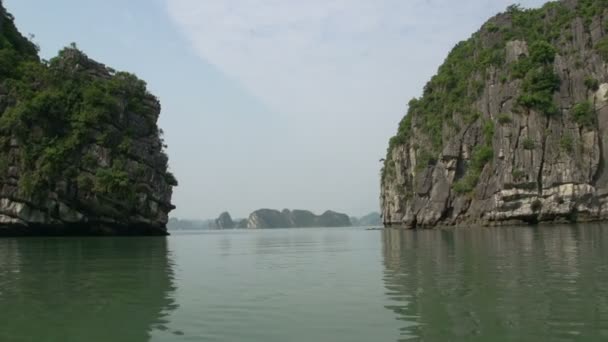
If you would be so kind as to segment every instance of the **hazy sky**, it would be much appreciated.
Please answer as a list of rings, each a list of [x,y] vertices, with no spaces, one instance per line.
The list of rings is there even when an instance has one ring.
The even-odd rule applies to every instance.
[[[117,69],[133,72],[146,81],[163,106],[160,122],[169,146],[170,164],[180,183],[174,194],[174,202],[178,207],[171,215],[186,218],[211,218],[228,209],[235,217],[244,217],[257,208],[300,208],[321,212],[329,208],[357,216],[378,209],[380,159],[384,157],[389,137],[393,135],[410,99],[420,95],[423,86],[434,73],[454,44],[470,36],[488,18],[511,4],[510,0],[104,0],[3,0],[23,34],[33,34],[44,58],[51,58],[63,46],[75,42],[91,57]],[[544,0],[521,0],[523,6],[539,6]]]

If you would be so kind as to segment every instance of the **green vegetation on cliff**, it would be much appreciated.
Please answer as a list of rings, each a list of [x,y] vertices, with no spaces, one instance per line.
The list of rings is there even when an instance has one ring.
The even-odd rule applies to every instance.
[[[432,155],[428,159],[438,159],[445,144],[446,132],[482,124],[477,104],[492,73],[498,72],[501,83],[521,81],[521,92],[516,99],[521,111],[533,110],[549,116],[560,114],[553,97],[560,86],[560,80],[553,69],[554,60],[564,39],[572,39],[570,25],[575,18],[581,17],[588,29],[594,16],[601,14],[608,6],[608,0],[579,0],[575,8],[571,9],[563,2],[551,2],[538,9],[525,9],[517,5],[509,6],[506,12],[492,19],[470,38],[457,44],[440,67],[437,74],[425,85],[422,97],[410,100],[408,111],[400,123],[397,133],[390,141],[381,178],[390,177],[393,169],[393,152],[397,146],[406,146],[414,133],[418,144],[431,147],[423,153]],[[525,55],[516,56],[516,61],[507,62],[507,44],[514,41],[527,42],[528,50]],[[577,122],[586,125],[590,124],[584,102],[578,108],[575,114]],[[605,37],[595,48],[600,52],[605,51],[604,56],[608,61],[608,41]],[[498,123],[505,124],[511,122],[510,114],[496,113]],[[584,83],[591,89],[597,89],[597,80],[590,78]],[[477,177],[472,176],[462,181],[470,185]],[[474,169],[480,166],[473,160],[469,164]],[[420,144],[421,139],[427,140],[428,144]],[[459,190],[471,188],[458,186]],[[473,176],[478,170],[471,170]]]
[[[493,225],[563,221],[574,222],[608,220],[608,200],[602,195],[608,190],[607,151],[602,145],[608,130],[608,125],[605,121],[608,83],[608,0],[561,0],[548,3],[537,9],[524,9],[519,6],[511,6],[503,13],[492,18],[467,40],[456,45],[438,71],[425,87],[421,97],[410,101],[409,111],[401,122],[396,136],[391,139],[381,178],[381,199],[384,223],[389,226],[430,227],[441,225]]]
[[[9,185],[0,196],[31,204],[51,216],[55,215],[47,204],[49,198],[73,205],[75,210],[93,210],[93,214],[113,217],[117,219],[127,218],[134,214],[143,216],[158,215],[156,207],[160,205],[170,211],[170,187],[177,185],[176,179],[167,169],[168,158],[163,150],[162,132],[156,123],[161,109],[157,99],[147,91],[145,82],[130,73],[115,71],[89,58],[73,44],[48,61],[39,60],[37,46],[21,35],[15,27],[13,18],[0,3],[0,182]],[[0,212],[4,215],[14,215],[22,220],[18,213]]]

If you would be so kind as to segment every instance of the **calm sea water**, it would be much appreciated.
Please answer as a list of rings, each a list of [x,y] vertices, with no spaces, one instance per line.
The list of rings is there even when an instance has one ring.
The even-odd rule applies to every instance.
[[[596,341],[608,339],[608,226],[583,225],[555,227],[419,231],[367,231],[360,229],[308,229],[182,233],[166,238],[41,238],[0,240],[0,341],[58,341],[230,341],[280,342],[291,341],[366,341]]]

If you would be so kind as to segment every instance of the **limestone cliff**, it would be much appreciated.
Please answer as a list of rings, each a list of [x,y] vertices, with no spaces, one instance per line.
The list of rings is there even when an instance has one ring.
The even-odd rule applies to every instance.
[[[36,46],[23,37],[16,29],[12,17],[0,4],[0,235],[59,234],[134,234],[165,235],[169,211],[173,209],[171,202],[172,187],[178,183],[168,170],[168,159],[164,151],[162,134],[156,123],[161,109],[158,100],[146,90],[146,84],[131,74],[115,71],[89,58],[74,45],[61,51],[58,56],[47,62],[39,59]]]
[[[437,73],[425,87],[423,97],[410,101],[408,113],[401,122],[396,136],[391,140],[382,172],[381,201],[383,220],[386,226],[427,227],[442,225],[496,225],[561,221],[592,221],[608,219],[608,97],[608,2],[601,0],[565,0],[546,4],[542,9],[529,10],[514,6],[490,20],[473,36],[455,47]]]
[[[321,215],[318,216],[307,210],[291,210],[285,209],[281,212],[277,210],[267,209],[260,209],[251,214],[247,222],[247,228],[251,229],[274,228],[299,228],[322,227],[348,227],[352,225],[347,215],[331,211],[327,211]]]

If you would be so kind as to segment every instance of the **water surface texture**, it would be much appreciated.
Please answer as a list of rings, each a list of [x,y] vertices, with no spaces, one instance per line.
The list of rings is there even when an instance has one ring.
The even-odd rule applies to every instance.
[[[608,339],[608,225],[578,225],[553,227],[418,231],[367,231],[360,229],[298,229],[282,230],[183,232],[167,238],[37,238],[0,240],[0,341],[260,341],[349,341],[595,341]]]

